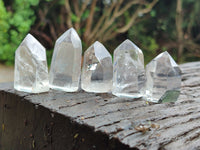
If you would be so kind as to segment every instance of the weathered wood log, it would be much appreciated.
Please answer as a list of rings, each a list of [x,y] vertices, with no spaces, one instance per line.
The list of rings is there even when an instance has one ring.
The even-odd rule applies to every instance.
[[[85,150],[98,149],[102,150],[111,149],[175,149],[183,150],[192,149],[200,149],[200,62],[194,62],[181,65],[182,73],[182,89],[179,98],[175,103],[149,104],[141,99],[132,99],[118,98],[110,94],[104,94],[86,93],[82,91],[77,93],[67,93],[56,91],[51,91],[47,93],[39,94],[31,94],[15,91],[13,88],[13,83],[0,84],[0,122],[1,126],[0,133],[0,149],[4,150],[11,149],[29,149],[76,150]]]

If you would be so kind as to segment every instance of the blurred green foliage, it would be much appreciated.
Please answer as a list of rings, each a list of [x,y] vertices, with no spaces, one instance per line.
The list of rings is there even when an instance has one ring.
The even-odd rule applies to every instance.
[[[44,46],[48,48],[47,53],[48,64],[50,64],[53,48],[53,44],[59,35],[61,35],[67,28],[63,22],[66,22],[67,13],[63,13],[65,8],[65,0],[0,0],[0,63],[4,63],[10,65],[14,64],[14,52],[28,32],[32,29],[39,31],[37,35],[41,37],[40,42],[44,45],[47,40],[50,46]],[[139,22],[136,22],[126,33],[121,33],[111,40],[104,43],[109,49],[111,53],[121,42],[128,38],[134,42],[139,47],[143,50],[145,57],[145,63],[147,63],[160,52],[168,50],[177,61],[177,44],[178,46],[176,23],[176,10],[177,0],[164,0],[166,1],[159,0],[159,1],[148,14],[137,14],[140,16]],[[199,60],[200,56],[199,48],[197,48],[200,44],[200,0],[183,0],[183,20],[182,27],[184,34],[184,42],[192,41],[188,44],[185,44],[182,61],[194,61]],[[79,23],[80,24],[84,24],[87,20],[90,14],[90,9],[86,9],[80,17],[76,16],[73,5],[71,7],[72,12],[70,17],[73,24]],[[137,9],[137,6],[133,6],[132,10],[127,11],[110,26],[116,28],[115,24],[120,22],[121,27],[129,22],[133,11]],[[103,13],[107,13],[102,11],[105,6],[101,4],[107,1],[98,1],[98,5],[94,8],[96,13],[93,18],[93,27]],[[83,49],[85,50],[88,46],[84,40],[83,34],[85,33],[86,28],[81,26],[78,30],[78,33],[82,39]],[[73,4],[71,0],[69,4]],[[82,1],[77,1],[81,4]],[[55,30],[52,30],[54,26]],[[42,37],[42,34],[46,35]]]
[[[5,64],[10,65],[14,63],[14,54],[17,47],[18,47],[22,40],[29,31],[31,27],[35,20],[34,11],[32,7],[38,5],[39,1],[40,0],[15,0],[11,1],[7,0],[5,4],[3,0],[0,0],[0,51],[0,61]]]
[[[175,60],[177,60],[177,49],[178,43],[177,39],[176,18],[176,9],[177,1],[171,0],[164,1],[160,0],[155,7],[154,6],[149,15],[141,22],[131,27],[128,32],[128,38],[136,42],[143,51],[145,56],[146,63],[148,62],[159,53],[163,51],[169,51],[172,55]],[[183,53],[180,64],[181,63],[189,61],[195,61],[199,60],[200,56],[200,14],[200,1],[192,0],[183,0],[183,6],[182,4],[183,10],[183,21],[182,26],[184,37],[183,36],[184,49]],[[189,42],[190,44],[185,43]]]
[[[156,56],[156,51],[159,47],[159,45],[153,35],[154,35],[154,32],[148,30],[148,21],[144,21],[141,23],[136,25],[129,29],[128,33],[128,37],[134,42],[139,44],[138,46],[142,49],[145,57],[145,63],[149,62],[152,58],[152,57]]]
[[[53,49],[46,51],[47,59],[47,63],[49,67],[51,64],[51,60],[53,53]]]

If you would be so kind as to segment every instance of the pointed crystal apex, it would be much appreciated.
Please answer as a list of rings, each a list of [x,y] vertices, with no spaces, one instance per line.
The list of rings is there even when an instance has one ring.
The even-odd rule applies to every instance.
[[[99,42],[97,41],[89,47],[85,52],[84,55],[84,59],[82,71],[81,81],[81,85],[82,89],[88,92],[92,92],[101,93],[110,92],[112,87],[112,80],[113,74],[112,70],[113,70],[112,62],[112,58],[110,54],[104,46]]]
[[[50,73],[50,87],[53,89],[60,90],[68,92],[74,92],[78,90],[79,88],[80,76],[81,72],[82,46],[81,41],[76,31],[72,28],[68,30],[60,36],[56,42],[52,59]]]
[[[181,85],[181,71],[179,67],[173,59],[169,54],[168,52],[164,52],[160,54],[149,63],[146,67],[146,72],[147,80],[145,90],[146,88],[146,98],[148,101],[155,102],[165,102],[176,101],[178,97],[180,91]]]
[[[113,75],[113,84],[112,93],[117,96],[121,97],[125,97],[138,98],[142,96],[141,89],[144,88],[145,82],[145,78],[144,61],[144,57],[142,52],[134,43],[129,40],[126,40],[118,46],[114,51],[114,56]]]
[[[15,67],[14,84],[14,88],[19,91],[27,92],[32,93],[38,93],[45,92],[49,91],[49,86],[48,71],[46,57],[46,52],[45,48],[41,45],[39,41],[38,41],[30,34],[28,34],[17,49],[15,53]]]
[[[64,42],[67,42],[72,43],[73,47],[77,48],[82,47],[81,40],[78,34],[74,28],[71,28],[69,29],[65,32],[57,39],[56,44],[58,44],[58,45]]]

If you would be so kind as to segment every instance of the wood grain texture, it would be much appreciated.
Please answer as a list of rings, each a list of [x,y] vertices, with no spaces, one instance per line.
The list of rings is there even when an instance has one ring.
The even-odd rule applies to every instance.
[[[7,140],[6,139],[7,137],[16,141],[16,137],[10,138],[10,132],[12,131],[6,130],[6,125],[10,124],[14,125],[15,124],[9,117],[5,118],[7,116],[15,114],[18,119],[25,118],[31,122],[29,131],[33,133],[43,130],[39,125],[40,125],[46,121],[55,123],[52,128],[51,143],[46,145],[48,149],[50,144],[52,149],[56,149],[56,144],[61,144],[55,137],[61,140],[61,138],[56,135],[70,136],[63,138],[67,141],[73,143],[71,147],[69,145],[67,149],[152,149],[177,149],[182,150],[191,149],[200,149],[200,62],[193,62],[180,65],[182,72],[182,86],[181,93],[178,100],[174,103],[150,104],[141,99],[128,99],[115,97],[111,94],[104,94],[86,93],[82,91],[75,93],[68,93],[57,91],[51,91],[47,93],[39,94],[30,94],[14,91],[12,83],[0,84],[0,123],[5,125],[5,131],[0,130],[0,139]],[[33,145],[37,148],[41,146],[42,142],[35,137],[35,143],[31,141]],[[19,123],[19,132],[17,132],[15,136],[25,135],[29,133],[23,133]],[[74,146],[74,137],[79,140],[78,147]],[[30,144],[30,141],[26,141],[20,145]],[[6,145],[0,140],[0,141],[0,146]],[[9,114],[10,108],[15,109]],[[62,129],[59,134],[58,126]],[[20,111],[25,112],[18,115],[17,115]],[[71,136],[68,134],[62,132],[69,132]],[[19,143],[21,138],[17,138]],[[8,107],[12,104],[16,106],[12,106]],[[41,130],[37,130],[37,128],[41,128]],[[16,132],[16,128],[12,132]],[[39,137],[40,133],[36,133]],[[60,145],[60,149],[64,148]],[[65,125],[66,123],[66,128],[64,131]],[[81,139],[84,139],[81,143]]]

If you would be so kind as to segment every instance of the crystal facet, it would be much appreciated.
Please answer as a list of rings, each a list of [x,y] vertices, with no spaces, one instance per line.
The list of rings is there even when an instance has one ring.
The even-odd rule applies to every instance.
[[[51,88],[68,92],[74,92],[78,90],[79,89],[79,85],[81,70],[82,47],[81,41],[76,31],[72,28],[68,30],[62,35],[57,39],[55,46],[51,65],[50,74],[50,86]]]
[[[15,53],[15,67],[14,84],[14,88],[19,91],[27,92],[32,93],[39,93],[49,91],[49,86],[48,71],[46,57],[46,51],[44,47],[30,34],[28,34],[22,42],[18,48]]]
[[[133,43],[129,40],[126,40],[116,48],[114,52],[114,56],[113,75],[113,84],[112,93],[117,96],[121,97],[125,97],[138,98],[142,96],[141,89],[144,88],[145,82],[145,78],[144,61],[144,57],[142,51]]]
[[[173,59],[169,54],[168,52],[164,52],[160,54],[149,63],[146,67],[146,74],[147,78],[146,87],[146,98],[148,101],[155,102],[165,102],[176,101],[179,95],[181,84],[181,71],[179,67]]]
[[[87,49],[84,54],[84,59],[82,72],[81,81],[81,85],[82,89],[88,92],[94,92],[99,93],[110,92],[112,87],[112,82],[113,74],[112,70],[113,70],[112,62],[112,58],[110,54],[107,50],[100,42],[97,41]]]

